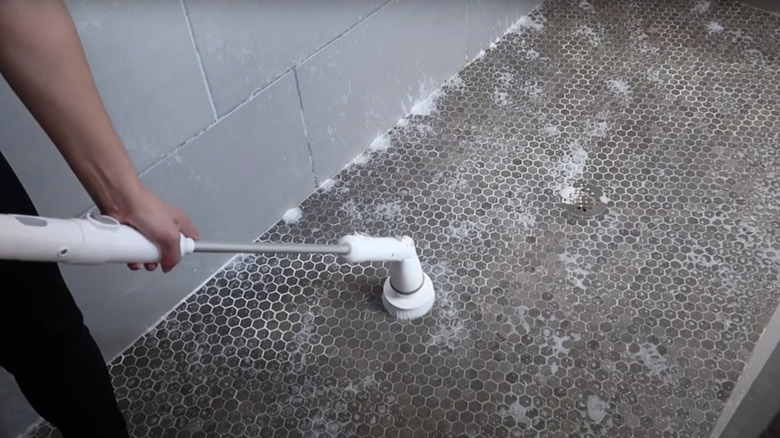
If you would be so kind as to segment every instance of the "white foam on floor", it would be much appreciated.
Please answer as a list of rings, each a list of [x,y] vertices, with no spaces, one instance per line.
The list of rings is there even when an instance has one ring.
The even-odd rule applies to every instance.
[[[594,9],[593,5],[587,1],[585,0],[581,0],[579,4],[579,7],[584,10],[589,11],[593,11]]]
[[[324,181],[323,181],[319,187],[319,190],[326,193],[330,192],[336,185],[336,181],[332,179],[328,179]]]
[[[543,30],[545,26],[543,17],[539,16],[532,18],[528,16],[523,16],[516,22],[510,27],[507,33],[517,33],[520,31],[527,29],[538,31]]]
[[[711,1],[709,0],[699,0],[696,4],[692,9],[693,12],[700,14],[707,12],[710,9],[711,5]]]
[[[297,207],[290,209],[284,214],[282,219],[286,224],[290,225],[298,223],[302,219],[303,215],[302,210]]]
[[[387,150],[392,147],[392,142],[389,136],[385,134],[381,134],[377,136],[370,146],[370,150],[375,151],[382,152]]]
[[[616,94],[622,95],[626,95],[631,94],[632,90],[630,85],[625,79],[619,78],[615,78],[617,79],[612,79],[608,81],[608,86],[611,91]]]
[[[707,29],[709,33],[718,33],[724,30],[724,27],[720,24],[718,22],[712,21],[707,25]]]
[[[601,423],[606,416],[609,405],[601,399],[596,395],[590,395],[587,397],[586,406],[588,417],[597,424]]]
[[[600,46],[603,41],[603,36],[596,30],[589,26],[585,25],[580,25],[576,32],[577,34],[586,38],[592,46]]]
[[[402,211],[402,207],[400,203],[393,201],[389,201],[383,203],[376,206],[374,210],[374,215],[377,219],[382,220],[390,221],[394,219],[400,215]]]
[[[348,165],[347,167],[360,166],[367,164],[370,160],[370,156],[369,155],[365,153],[360,153],[362,154],[357,155]]]

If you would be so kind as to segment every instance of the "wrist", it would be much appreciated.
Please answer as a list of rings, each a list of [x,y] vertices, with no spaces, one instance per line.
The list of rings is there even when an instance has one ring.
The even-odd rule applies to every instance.
[[[145,188],[135,173],[133,171],[132,175],[127,175],[123,177],[107,179],[102,191],[93,198],[96,204],[102,214],[111,216],[122,222],[129,220],[137,202],[136,200],[142,197]]]

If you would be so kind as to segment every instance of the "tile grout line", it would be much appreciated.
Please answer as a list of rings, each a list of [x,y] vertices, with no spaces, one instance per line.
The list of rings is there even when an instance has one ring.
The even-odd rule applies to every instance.
[[[325,43],[319,48],[314,51],[309,55],[303,58],[302,60],[295,64],[296,67],[301,65],[316,55],[324,50],[346,34],[391,4],[396,2],[398,0],[388,0],[387,2],[375,10],[371,12],[363,18],[359,20],[337,35],[330,40]]]
[[[242,253],[239,253],[232,256],[223,264],[203,281],[174,305],[170,310],[165,313],[153,323],[149,325],[143,333],[138,336],[118,353],[113,356],[106,364],[110,366],[115,361],[123,355],[139,341],[145,337],[150,333],[157,328],[164,322],[169,319],[170,315],[175,312],[178,308],[193,296],[204,288],[222,272],[227,267],[233,263],[238,259],[246,255]]]
[[[183,12],[188,31],[199,67],[201,74],[208,96],[211,109],[215,122],[218,118],[218,114],[210,87],[207,78],[204,66],[197,45],[195,41],[194,34],[191,23],[184,0],[180,0],[180,4]]]
[[[300,108],[300,115],[306,141],[309,157],[315,190],[320,186],[318,181],[311,143],[305,118],[303,101],[297,72],[297,68],[293,67],[293,72]]]

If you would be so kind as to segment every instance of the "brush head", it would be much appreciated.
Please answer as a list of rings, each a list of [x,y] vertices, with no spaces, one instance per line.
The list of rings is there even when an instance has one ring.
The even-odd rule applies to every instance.
[[[435,293],[431,279],[427,274],[423,274],[424,281],[421,287],[413,293],[399,293],[393,286],[391,280],[392,277],[387,279],[385,283],[382,297],[382,301],[385,308],[390,315],[401,320],[411,320],[419,318],[430,312],[433,306],[435,299]]]

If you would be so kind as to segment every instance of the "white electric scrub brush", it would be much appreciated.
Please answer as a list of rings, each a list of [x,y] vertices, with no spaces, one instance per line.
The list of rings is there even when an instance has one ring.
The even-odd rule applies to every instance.
[[[132,227],[119,224],[115,219],[107,216],[91,214],[83,218],[65,219],[18,215],[0,215],[0,259],[74,264],[133,263],[153,263],[160,261],[160,252],[157,246]],[[373,237],[358,234],[342,237],[337,245],[269,244],[262,243],[242,244],[222,243],[198,241],[182,236],[180,245],[182,256],[193,253],[259,253],[292,254],[314,253],[339,255],[346,263],[383,262],[391,263],[389,276],[385,282],[382,298],[383,304],[390,315],[403,320],[412,320],[423,316],[431,310],[435,299],[435,294],[430,277],[424,273],[412,239],[408,237]]]

